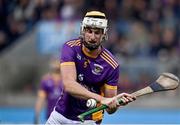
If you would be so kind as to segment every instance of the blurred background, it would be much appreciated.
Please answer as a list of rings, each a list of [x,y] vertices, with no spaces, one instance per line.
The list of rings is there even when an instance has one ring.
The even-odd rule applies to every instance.
[[[34,106],[36,99],[37,90],[42,76],[49,71],[49,62],[51,58],[60,55],[61,45],[70,39],[79,37],[80,29],[80,24],[85,13],[90,10],[99,10],[105,12],[109,22],[109,40],[102,44],[116,56],[120,64],[120,73],[119,92],[132,92],[148,85],[148,83],[153,82],[163,72],[170,72],[180,77],[180,0],[88,0],[90,1],[82,0],[0,0],[0,123],[33,123],[34,115]],[[112,116],[105,115],[104,123],[110,124],[133,123],[137,124],[146,123],[150,124],[152,123],[163,124],[167,123],[172,124],[180,123],[180,88],[176,89],[178,90],[159,93],[138,98],[138,100],[120,110]],[[45,107],[41,115],[41,122],[44,123],[45,119],[44,115],[46,111]]]

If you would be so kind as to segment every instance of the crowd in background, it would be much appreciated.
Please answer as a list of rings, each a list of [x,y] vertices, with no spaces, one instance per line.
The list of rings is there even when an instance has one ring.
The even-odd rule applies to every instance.
[[[81,0],[0,0],[0,50],[4,49],[7,46],[14,42],[19,37],[25,33],[32,28],[35,23],[41,20],[54,20],[52,19],[60,20],[77,19],[81,19],[84,15],[87,10],[100,10],[106,13],[108,19],[110,23],[109,26],[109,41],[106,46],[114,53],[118,53],[125,56],[158,56],[159,54],[163,54],[167,52],[171,55],[178,54],[180,50],[180,36],[179,38],[180,28],[179,22],[180,16],[180,2],[177,0],[152,0],[148,1],[144,0],[93,0],[89,1]]]
[[[127,57],[134,58],[155,58],[164,57],[168,58],[170,57],[179,58],[180,52],[180,0],[87,0],[21,0],[0,0],[0,51],[1,51],[15,43],[18,38],[29,31],[39,22],[43,20],[49,21],[54,20],[58,21],[77,20],[81,20],[87,10],[99,10],[105,12],[109,21],[109,41],[104,43],[107,48],[118,57],[127,58]],[[128,82],[126,76],[122,77],[125,82]],[[146,77],[142,75],[142,82]]]

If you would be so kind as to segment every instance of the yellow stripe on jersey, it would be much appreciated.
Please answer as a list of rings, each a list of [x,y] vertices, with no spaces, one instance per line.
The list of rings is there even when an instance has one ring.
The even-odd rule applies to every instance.
[[[117,90],[117,86],[113,86],[106,84],[103,86],[108,89],[115,90]]]
[[[75,45],[80,46],[81,46],[81,41],[79,39],[79,42]]]
[[[107,62],[115,69],[117,66],[115,66],[115,65],[111,63],[111,61],[107,59],[107,58],[102,55],[100,55],[101,57],[102,58]]]
[[[71,46],[75,43],[73,42],[69,43],[66,43],[70,46]]]
[[[75,41],[74,41],[67,42],[68,45],[71,46],[73,45]]]
[[[71,40],[73,41],[68,41],[66,44],[70,45],[74,43],[75,40]]]
[[[65,44],[69,45],[71,47],[76,46],[80,46],[81,44],[80,40],[72,40],[74,41],[70,41]]]
[[[114,64],[118,66],[118,63],[111,57],[113,56],[111,56],[105,51],[102,52],[112,60]]]
[[[102,55],[108,59],[109,61],[110,59],[110,61],[116,68],[118,65],[118,64],[107,52],[103,51],[102,54]]]
[[[59,65],[63,66],[74,65],[75,65],[75,62],[64,62]]]
[[[109,57],[107,57],[109,56],[103,53],[102,54],[105,58],[109,60],[109,62],[112,62],[110,63],[116,67],[119,65],[115,62]]]
[[[75,40],[72,40],[67,42],[67,44],[70,44],[75,42],[79,42],[81,40],[79,39]]]
[[[80,41],[76,41],[74,44],[74,46],[80,46],[81,44],[80,45],[81,42]]]
[[[72,43],[71,47],[76,46],[77,46],[78,43],[80,43],[80,41],[76,41]]]
[[[118,67],[118,63],[117,63],[113,60],[107,55],[105,53],[101,53],[100,57],[101,55],[101,59],[102,58],[107,62],[115,69]]]
[[[100,95],[104,97],[105,96],[104,91],[105,88],[104,85],[100,88]]]

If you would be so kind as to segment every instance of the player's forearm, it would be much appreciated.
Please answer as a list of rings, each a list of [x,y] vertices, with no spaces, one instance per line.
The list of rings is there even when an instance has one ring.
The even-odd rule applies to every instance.
[[[41,99],[38,99],[35,106],[35,112],[36,116],[39,116],[40,113],[42,108],[43,102]]]
[[[87,99],[85,100],[92,98],[93,98],[98,101],[100,102],[101,101],[103,97],[86,89],[86,88],[79,84],[80,83],[67,81],[66,82],[64,85],[66,93],[67,92],[74,96],[82,99]]]
[[[110,98],[115,97],[117,94],[117,90],[116,89],[112,90],[114,89],[107,89],[107,87],[104,91],[104,93],[105,97]],[[117,108],[118,107],[113,107],[115,108],[107,108],[106,110],[108,114],[112,114],[116,112]]]
[[[37,99],[37,101],[35,107],[35,116],[34,123],[36,124],[40,123],[39,122],[40,113],[42,108],[42,103],[43,103],[40,97]]]
[[[35,106],[35,113],[38,118],[40,114],[40,113],[45,102],[46,96],[45,92],[41,90],[39,90],[38,93],[38,95]]]

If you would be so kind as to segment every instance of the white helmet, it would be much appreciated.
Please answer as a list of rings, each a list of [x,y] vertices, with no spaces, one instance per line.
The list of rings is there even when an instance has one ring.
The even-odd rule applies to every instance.
[[[104,13],[97,11],[89,11],[91,12],[87,12],[82,22],[81,27],[81,35],[83,35],[84,30],[84,28],[88,27],[97,28],[103,29],[103,31],[104,35],[103,40],[107,40],[107,31],[108,27],[107,29],[108,25],[107,24],[108,22]],[[87,41],[83,41],[86,47],[88,47],[90,49],[95,49],[100,45],[87,45],[89,44],[85,42]],[[85,36],[82,36],[82,37],[83,38]]]
[[[83,31],[85,27],[88,27],[86,26],[96,28],[100,28],[104,30],[104,35],[107,31],[107,22],[108,22],[104,13],[97,11],[89,11],[91,12],[87,12],[82,22],[81,32],[82,31]]]

